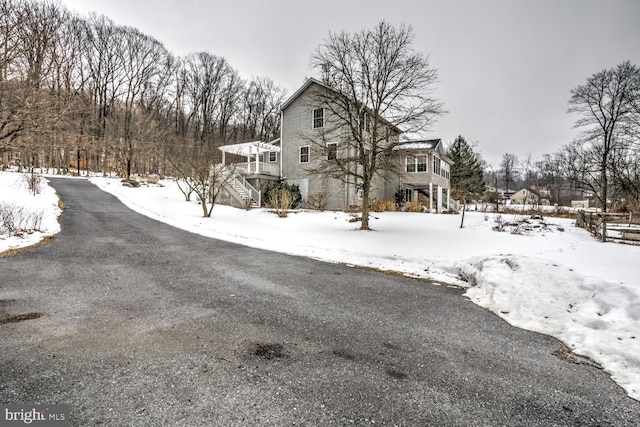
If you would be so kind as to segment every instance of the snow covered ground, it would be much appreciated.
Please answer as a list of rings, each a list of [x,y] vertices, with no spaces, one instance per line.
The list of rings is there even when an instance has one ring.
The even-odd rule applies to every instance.
[[[552,218],[530,222],[523,234],[494,231],[496,215],[467,212],[464,228],[460,228],[460,215],[436,215],[396,212],[374,213],[370,224],[376,231],[358,232],[359,223],[350,221],[352,215],[341,212],[298,212],[281,219],[263,209],[241,210],[219,205],[215,207],[211,218],[202,218],[198,202],[186,202],[173,181],[162,181],[163,186],[125,188],[116,179],[92,178],[93,182],[102,189],[115,195],[132,209],[163,222],[199,234],[255,247],[334,262],[401,272],[407,275],[467,288],[466,295],[474,302],[489,309],[515,326],[554,336],[566,343],[573,351],[597,361],[634,399],[640,399],[640,271],[635,264],[640,260],[640,247],[598,242],[584,230],[574,227],[573,220]],[[511,221],[523,218],[503,214],[502,220]]]
[[[58,198],[53,188],[49,186],[47,180],[42,178],[38,186],[40,190],[39,194],[32,194],[27,183],[29,176],[21,173],[0,172],[0,253],[9,250],[29,246],[37,243],[47,236],[53,235],[60,231],[58,220],[61,211],[58,206]],[[16,228],[13,234],[6,229],[9,222],[13,223],[10,228]]]

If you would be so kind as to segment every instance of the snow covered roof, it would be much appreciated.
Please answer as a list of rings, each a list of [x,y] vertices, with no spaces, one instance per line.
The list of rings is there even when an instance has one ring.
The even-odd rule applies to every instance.
[[[441,139],[433,139],[431,140],[409,141],[401,143],[393,148],[394,150],[417,149],[435,149],[441,141]]]

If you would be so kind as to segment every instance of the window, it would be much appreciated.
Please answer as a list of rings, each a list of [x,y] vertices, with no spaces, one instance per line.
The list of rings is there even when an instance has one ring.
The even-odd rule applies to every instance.
[[[272,151],[270,152],[269,153],[269,161],[270,163],[277,162],[277,152],[273,151]]]
[[[327,143],[327,160],[333,160],[337,159],[337,143]]]
[[[419,172],[427,172],[427,156],[425,155],[419,155],[417,156],[416,157],[416,171]]]
[[[299,162],[302,163],[309,163],[310,155],[310,146],[302,146],[300,147],[299,148]]]
[[[439,175],[441,174],[441,159],[437,157],[434,156],[433,163],[433,173]]]
[[[416,168],[415,157],[413,156],[406,156],[406,172],[411,173],[415,172],[416,171],[415,166]]]
[[[405,201],[409,202],[413,201],[413,189],[409,188],[405,188],[405,193],[404,198],[405,196]]]
[[[325,127],[324,126],[324,110],[323,108],[313,109],[313,129]]]
[[[418,155],[416,156],[406,156],[406,173],[423,172],[427,172],[427,155]]]
[[[367,132],[370,132],[371,126],[371,116],[365,112],[364,111],[360,117],[361,122],[360,123],[362,129]]]

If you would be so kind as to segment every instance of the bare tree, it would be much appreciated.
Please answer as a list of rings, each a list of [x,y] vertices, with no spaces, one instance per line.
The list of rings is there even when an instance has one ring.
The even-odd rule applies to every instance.
[[[589,77],[586,83],[575,88],[571,92],[569,112],[579,114],[575,126],[584,129],[579,140],[568,148],[580,162],[575,165],[581,168],[573,171],[572,178],[591,189],[603,211],[607,211],[611,193],[619,189],[615,182],[614,170],[622,170],[619,163],[631,153],[633,156],[632,146],[637,146],[638,142],[640,91],[640,69],[627,60],[614,68],[603,70]]]
[[[126,28],[121,52],[124,76],[123,83],[123,94],[121,106],[118,110],[122,126],[115,139],[117,143],[113,145],[117,156],[124,163],[127,178],[130,177],[136,149],[140,149],[137,145],[148,141],[137,133],[144,128],[135,124],[135,115],[144,115],[140,108],[143,94],[145,89],[155,84],[155,80],[160,72],[160,65],[164,63],[167,53],[161,43],[154,39],[141,33],[137,30],[132,28]],[[152,135],[146,133],[147,138]]]
[[[566,178],[566,169],[560,154],[551,155],[546,153],[539,162],[538,160],[536,168],[539,172],[539,178],[540,184],[547,187],[551,203],[557,203],[559,204],[563,202],[563,197],[567,191]]]
[[[87,158],[88,120],[90,112],[89,100],[86,94],[86,86],[88,74],[84,70],[82,59],[83,53],[86,48],[84,33],[84,21],[63,10],[63,22],[58,28],[59,34],[57,42],[51,48],[52,67],[44,84],[51,100],[51,118],[46,125],[44,146],[46,150],[45,161],[48,167],[56,167],[59,171],[61,166],[65,161],[65,156],[74,152],[78,157],[82,146]],[[81,165],[77,164],[79,170]]]
[[[88,119],[91,134],[96,140],[94,149],[99,160],[99,169],[106,173],[109,163],[109,156],[110,152],[107,131],[107,122],[111,115],[116,113],[117,101],[123,93],[124,71],[122,49],[124,28],[118,26],[105,16],[98,16],[91,14],[86,22],[84,34],[86,46],[83,52],[82,60],[88,75],[88,81],[86,87],[92,112]]]
[[[225,59],[210,54],[206,52],[201,52],[196,54],[192,54],[185,60],[185,76],[187,80],[186,93],[186,103],[190,108],[188,123],[196,140],[206,144],[212,144],[214,140],[223,143],[227,140],[227,128],[236,110],[240,95],[242,84],[237,72],[231,67]]]
[[[315,108],[324,108],[328,113],[325,126],[310,141],[321,150],[327,150],[327,141],[339,139],[338,153],[315,167],[310,171],[354,183],[362,188],[362,216],[361,229],[369,230],[369,206],[370,192],[380,171],[390,168],[393,163],[393,148],[399,144],[398,134],[402,131],[412,134],[417,134],[426,130],[438,116],[444,113],[441,103],[431,96],[437,79],[437,72],[430,65],[427,57],[412,48],[414,36],[412,27],[395,27],[384,21],[372,29],[353,33],[332,33],[316,50],[312,57],[312,65],[322,74],[327,90],[318,91],[314,100]]]
[[[260,140],[269,140],[274,138],[279,134],[280,128],[280,116],[279,111],[280,105],[284,102],[286,93],[284,89],[278,86],[269,78],[253,78],[244,89],[241,117],[243,131],[242,132],[242,139],[247,140],[259,139]]]
[[[23,126],[23,121],[21,115],[23,104],[20,94],[22,88],[13,80],[15,63],[21,48],[18,36],[18,30],[21,24],[21,15],[17,12],[21,4],[14,0],[0,0],[0,153],[10,148],[11,142],[17,138]]]
[[[221,152],[212,145],[202,144],[196,142],[187,146],[183,144],[175,145],[168,157],[180,180],[185,183],[188,189],[181,188],[186,200],[190,199],[191,192],[196,194],[201,205],[203,217],[210,217],[218,196],[232,177],[232,172],[221,163]]]
[[[499,175],[500,175],[505,186],[505,191],[510,191],[510,185],[514,184],[519,177],[519,172],[517,169],[518,161],[517,156],[511,153],[504,153],[500,166]]]

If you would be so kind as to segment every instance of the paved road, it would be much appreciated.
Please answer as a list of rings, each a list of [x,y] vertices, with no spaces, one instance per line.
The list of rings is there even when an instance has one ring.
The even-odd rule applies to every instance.
[[[603,371],[586,365],[573,364],[553,354],[564,347],[555,339],[515,328],[463,298],[461,291],[408,279],[252,249],[187,233],[141,216],[86,181],[57,179],[52,182],[67,206],[61,217],[62,231],[52,243],[0,261],[0,320],[19,314],[42,313],[40,318],[0,324],[0,403],[69,403],[72,425],[179,425],[190,426],[221,425],[438,425],[515,425],[640,425],[640,405],[626,396]]]

